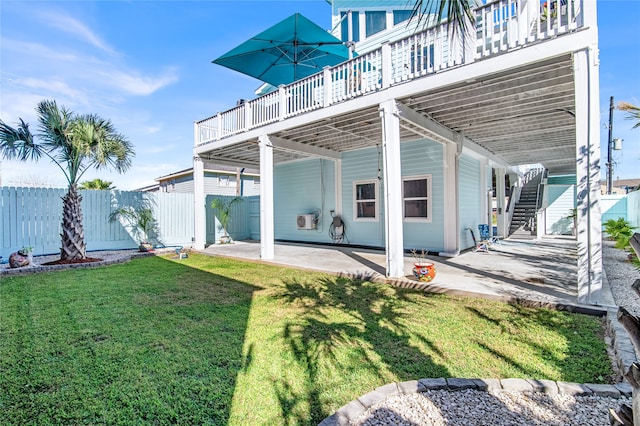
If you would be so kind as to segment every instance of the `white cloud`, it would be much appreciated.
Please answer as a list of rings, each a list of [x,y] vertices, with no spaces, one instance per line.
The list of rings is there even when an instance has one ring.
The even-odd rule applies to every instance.
[[[76,36],[79,39],[86,42],[103,51],[113,55],[118,53],[110,46],[100,37],[92,31],[85,25],[81,22],[65,14],[51,11],[39,13],[42,22],[63,31]]]
[[[116,69],[112,69],[99,72],[107,85],[120,89],[129,94],[146,96],[151,94],[160,89],[177,81],[178,77],[173,69],[169,69],[161,76],[157,77],[145,76],[141,75],[137,72],[130,72]]]

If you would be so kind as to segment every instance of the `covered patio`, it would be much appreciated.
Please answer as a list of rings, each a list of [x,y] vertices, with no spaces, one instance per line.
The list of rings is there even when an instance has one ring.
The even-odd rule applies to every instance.
[[[572,273],[566,284],[551,288],[553,297],[567,297],[595,305],[603,303],[599,193],[599,157],[597,31],[595,4],[580,2],[579,14],[559,15],[554,25],[538,20],[532,34],[526,8],[520,9],[518,18],[506,13],[504,22],[498,27],[496,10],[509,10],[507,2],[495,2],[475,10],[489,32],[466,44],[453,39],[446,59],[434,43],[449,37],[445,26],[436,26],[393,43],[383,43],[380,48],[296,82],[194,124],[195,247],[202,250],[205,245],[203,169],[208,163],[261,168],[260,243],[255,245],[255,258],[276,261],[284,246],[274,243],[276,239],[303,240],[282,233],[283,226],[295,223],[288,215],[304,213],[301,206],[276,205],[274,194],[288,193],[273,182],[276,168],[318,159],[329,163],[330,183],[322,186],[322,193],[331,192],[325,214],[350,220],[353,210],[352,183],[373,178],[348,175],[360,165],[354,159],[359,153],[376,152],[377,181],[385,183],[380,191],[381,242],[355,241],[356,245],[385,246],[386,252],[373,271],[392,280],[401,280],[411,269],[403,250],[415,246],[404,217],[402,191],[404,175],[430,179],[437,175],[438,210],[441,215],[436,251],[446,256],[437,260],[441,278],[458,259],[441,260],[461,253],[471,246],[464,227],[475,229],[477,223],[466,224],[465,185],[470,180],[481,183],[472,196],[480,198],[472,212],[487,224],[490,211],[485,185],[495,173],[496,199],[505,200],[505,177],[520,165],[540,164],[552,176],[575,175],[575,205],[577,209],[577,241],[573,241]],[[402,151],[415,141],[438,144],[431,166],[411,169],[406,159],[415,159]],[[481,261],[454,276],[453,284],[473,274],[502,281],[520,267],[510,266],[493,275]],[[505,235],[510,221],[509,206],[497,204],[497,235]],[[533,275],[509,279],[545,288],[549,287]],[[478,179],[464,173],[467,159],[479,165]],[[558,271],[557,258],[546,253],[539,261],[552,260],[549,271]],[[502,295],[502,286],[484,291]],[[430,45],[441,55],[430,56]],[[530,273],[538,266],[532,261]],[[517,260],[517,254],[504,257]]]
[[[267,262],[291,267],[308,269],[348,276],[361,277],[383,282],[390,282],[401,287],[422,288],[429,292],[485,298],[506,301],[516,301],[539,305],[560,305],[575,306],[577,302],[577,257],[576,240],[568,238],[558,237],[538,240],[524,240],[508,239],[492,245],[489,253],[468,251],[454,258],[427,256],[429,261],[434,263],[437,271],[436,278],[430,283],[421,283],[409,275],[403,278],[389,279],[385,278],[386,260],[385,251],[339,246],[329,246],[279,242],[275,244],[275,256]],[[255,261],[260,261],[260,243],[256,241],[238,241],[233,244],[207,246],[202,253],[212,256],[222,256]],[[601,306],[611,306],[615,303],[605,282]],[[406,254],[404,258],[404,269],[410,273],[413,263],[412,255]]]

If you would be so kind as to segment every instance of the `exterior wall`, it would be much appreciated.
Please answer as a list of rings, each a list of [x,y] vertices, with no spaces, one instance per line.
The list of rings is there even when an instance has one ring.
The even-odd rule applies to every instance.
[[[482,221],[480,212],[482,191],[481,184],[481,178],[480,161],[466,154],[462,154],[459,158],[459,199],[460,249],[463,250],[467,248],[473,247],[473,241],[470,234],[469,229],[473,230],[474,234],[478,239],[478,225]]]
[[[382,170],[382,151],[377,147],[353,151],[343,153],[342,165],[343,219],[347,238],[349,243],[371,246],[381,247],[385,246],[384,235],[384,208]],[[378,216],[376,220],[358,221],[354,220],[354,181],[374,181],[378,179]]]
[[[329,226],[331,222],[330,210],[335,210],[335,162],[327,160],[312,159],[275,166],[274,186],[278,189],[275,194],[275,239],[315,242],[333,242],[328,235]],[[355,151],[345,152],[342,158],[342,219],[345,225],[346,241],[351,244],[378,247],[384,247],[384,215],[383,180],[377,176],[382,176],[382,153],[375,147]],[[423,249],[429,251],[442,251],[444,246],[444,214],[443,147],[438,143],[426,140],[401,143],[402,177],[431,175],[431,220],[427,222],[404,222],[404,249]],[[374,220],[356,220],[354,212],[354,182],[378,180],[378,217]],[[316,230],[298,230],[296,224],[297,214],[318,213],[321,209],[323,219]],[[321,160],[324,171],[320,170]],[[320,186],[324,181],[324,189]]]
[[[444,176],[443,163],[444,147],[440,144],[432,141],[424,140],[423,141],[409,142],[401,144],[402,168],[403,177],[431,174],[431,223],[405,221],[403,237],[405,249],[415,249],[439,252],[444,251]]]
[[[335,210],[335,163],[330,160],[314,158],[274,166],[274,188],[278,188],[274,191],[275,239],[312,242],[332,242],[328,234],[331,217],[330,210]],[[313,230],[297,230],[297,214],[321,214],[317,229]]]
[[[573,220],[567,217],[575,206],[576,195],[575,192],[575,185],[554,185],[546,185],[546,196],[547,200],[546,215],[545,233],[553,235],[570,235],[574,226]]]

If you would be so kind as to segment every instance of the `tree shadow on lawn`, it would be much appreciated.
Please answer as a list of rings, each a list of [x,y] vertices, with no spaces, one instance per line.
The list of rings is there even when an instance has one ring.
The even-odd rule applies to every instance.
[[[0,348],[0,369],[4,376],[0,383],[0,424],[50,423],[64,424],[136,422],[199,424],[228,424],[238,375],[251,361],[251,352],[243,354],[244,339],[253,296],[258,287],[180,263],[154,257],[102,268],[57,272],[4,279],[0,291],[3,308],[0,314]]]
[[[304,383],[301,389],[293,389],[288,383],[286,378],[280,378],[273,384],[286,424],[316,424],[331,413],[327,411],[327,407],[337,408],[378,386],[395,381],[413,380],[419,377],[450,377],[445,367],[436,363],[417,346],[415,340],[437,352],[437,348],[430,340],[412,333],[402,322],[410,317],[402,308],[407,292],[390,286],[341,277],[327,277],[311,283],[294,280],[286,281],[279,296],[302,311],[301,315],[287,321],[283,331],[283,337],[300,368],[304,370]],[[332,400],[336,395],[332,389],[326,389],[332,384],[343,389],[338,394],[348,396],[347,400]]]

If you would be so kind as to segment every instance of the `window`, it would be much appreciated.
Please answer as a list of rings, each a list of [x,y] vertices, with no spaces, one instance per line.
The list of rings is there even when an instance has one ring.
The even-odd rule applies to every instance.
[[[351,14],[352,36],[353,40],[349,40],[348,33],[348,27],[349,25],[348,18],[344,16],[347,15],[347,12],[341,12],[341,18],[344,18],[341,23],[341,37],[342,41],[348,41],[359,42],[359,12],[352,11]]]
[[[393,13],[393,24],[396,25],[402,22],[406,21],[410,19],[412,14],[412,10],[394,10]]]
[[[254,177],[253,180],[253,188],[255,189],[259,189],[260,187],[260,178],[258,177]]]
[[[219,175],[218,178],[218,185],[221,186],[229,186],[229,176],[223,175]]]
[[[378,181],[363,181],[359,182],[354,182],[354,220],[377,220],[378,203],[377,199],[378,189]]]
[[[404,216],[405,220],[422,221],[431,221],[431,175],[422,176],[407,178],[403,179],[403,202]]]
[[[366,37],[373,35],[386,29],[386,11],[365,11],[366,33]]]

